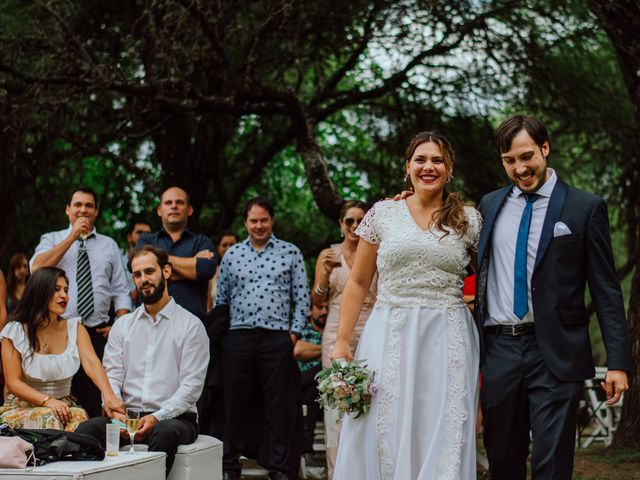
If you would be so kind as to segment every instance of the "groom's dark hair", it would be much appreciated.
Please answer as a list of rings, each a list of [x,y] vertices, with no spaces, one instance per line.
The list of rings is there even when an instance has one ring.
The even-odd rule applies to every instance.
[[[137,257],[141,255],[148,254],[153,254],[156,258],[159,266],[162,270],[166,265],[171,265],[169,259],[168,253],[164,250],[154,246],[150,245],[145,245],[134,251],[132,257],[131,262]]]
[[[501,154],[507,151],[511,148],[512,141],[517,134],[524,129],[540,148],[547,142],[550,143],[548,132],[546,127],[539,120],[532,116],[519,114],[511,117],[501,123],[496,132],[495,137],[498,153]]]

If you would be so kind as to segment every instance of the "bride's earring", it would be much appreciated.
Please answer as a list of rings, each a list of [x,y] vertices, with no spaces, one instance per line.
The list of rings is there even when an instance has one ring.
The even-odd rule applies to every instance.
[[[410,191],[414,191],[414,188],[412,182],[411,183],[411,178],[409,173],[407,173],[404,178],[404,181],[403,188]]]

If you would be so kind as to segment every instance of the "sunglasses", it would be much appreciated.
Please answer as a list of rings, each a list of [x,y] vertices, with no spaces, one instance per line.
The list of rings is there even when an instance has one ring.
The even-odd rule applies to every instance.
[[[356,218],[348,218],[348,217],[343,219],[343,223],[348,227],[350,228],[351,227],[355,224],[359,224],[362,222],[363,218],[364,217]]]

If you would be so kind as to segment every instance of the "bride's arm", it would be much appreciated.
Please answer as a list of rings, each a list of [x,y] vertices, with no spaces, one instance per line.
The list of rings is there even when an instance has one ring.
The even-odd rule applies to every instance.
[[[357,320],[376,271],[376,264],[378,244],[372,244],[361,238],[358,244],[352,269],[342,295],[342,300],[340,309],[337,339],[331,355],[332,359],[344,358],[349,361],[353,360],[349,345],[349,341],[355,324]]]

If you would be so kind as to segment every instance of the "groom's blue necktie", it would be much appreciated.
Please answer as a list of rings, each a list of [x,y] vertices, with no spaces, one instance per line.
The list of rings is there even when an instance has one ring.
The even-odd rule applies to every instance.
[[[514,267],[514,312],[517,317],[521,319],[525,316],[528,311],[527,265],[527,250],[528,238],[532,217],[533,203],[539,198],[538,194],[525,194],[524,195],[526,203],[521,219],[517,237]]]

